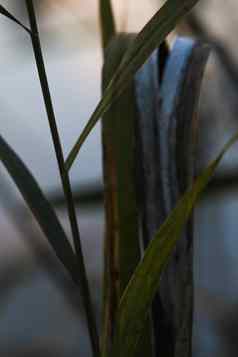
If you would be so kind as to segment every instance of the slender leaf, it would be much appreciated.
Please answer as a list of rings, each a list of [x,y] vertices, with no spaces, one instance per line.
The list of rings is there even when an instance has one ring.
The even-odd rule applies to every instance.
[[[111,1],[109,0],[100,0],[99,6],[100,16],[101,32],[102,42],[102,46],[104,50],[108,45],[110,41],[116,33],[116,28],[115,21],[112,8]]]
[[[38,184],[30,172],[22,161],[18,156],[0,135],[0,160],[3,164],[12,178],[22,195],[24,199],[40,226],[57,256],[71,275],[75,276],[76,272],[75,268],[76,261],[74,253],[68,241],[65,233],[53,209],[41,190]]]
[[[23,24],[15,17],[9,12],[1,5],[0,6],[0,14],[4,15],[5,16],[16,23],[25,30],[29,33],[32,34],[31,30],[28,28]]]
[[[104,269],[103,316],[101,344],[102,355],[106,354],[110,351],[112,346],[115,327],[115,321],[117,314],[120,299],[136,267],[140,260],[140,227],[138,213],[138,206],[135,182],[135,172],[136,162],[135,143],[136,139],[135,135],[136,117],[137,113],[135,99],[134,88],[132,84],[104,116],[102,126],[103,156],[104,179],[105,191],[105,228],[104,257],[105,265]],[[125,34],[118,34],[110,43],[107,49],[103,74],[103,87],[105,87],[112,74],[120,63],[122,57],[125,51],[131,42],[132,36]],[[150,326],[148,321],[147,330],[148,334],[140,346],[140,353],[148,357],[152,356],[152,346],[150,332]]]
[[[103,97],[99,103],[69,155],[66,161],[66,169],[69,171],[82,145],[101,116],[110,108],[112,104],[122,93],[126,89],[133,79],[136,72],[144,63],[150,55],[163,41],[168,34],[168,33],[172,31],[178,22],[184,15],[194,7],[199,0],[167,0],[163,7],[158,11],[137,36],[131,46],[125,54],[120,66],[113,76],[112,79],[106,89]]]
[[[158,232],[146,251],[142,261],[138,266],[124,293],[120,303],[117,325],[116,335],[112,353],[112,357],[119,356],[124,356],[131,357],[135,356],[136,347],[140,339],[149,309],[156,292],[159,287],[161,274],[166,266],[177,241],[180,237],[185,224],[189,217],[200,195],[207,185],[215,170],[226,152],[238,139],[238,133],[231,138],[231,139],[225,146],[219,155],[200,176],[196,181],[190,190],[187,191],[181,200],[180,200]]]
[[[73,199],[73,194],[69,175],[67,171],[65,170],[63,149],[59,133],[54,109],[47,76],[40,40],[36,15],[33,0],[25,0],[27,10],[31,29],[36,36],[31,36],[32,44],[33,49],[44,101],[46,111],[57,161],[66,203],[76,254],[78,264],[78,275],[80,279],[80,285],[83,302],[84,307],[85,307],[88,329],[92,345],[93,353],[94,357],[99,357],[99,342],[97,330],[96,321],[93,310],[92,301],[89,286],[81,243],[79,227],[77,219],[76,210]]]

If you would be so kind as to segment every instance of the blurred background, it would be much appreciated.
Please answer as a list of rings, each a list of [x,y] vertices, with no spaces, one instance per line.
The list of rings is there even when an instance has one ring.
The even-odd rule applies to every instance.
[[[59,264],[11,181],[1,165],[0,175],[0,354],[11,357],[30,356],[90,356],[89,345],[79,295]],[[226,157],[196,210],[195,219],[195,301],[194,357],[230,357],[238,355],[238,242],[237,238],[238,184],[237,146]],[[100,76],[102,64],[98,18],[97,0],[38,0],[36,4],[44,53],[57,119],[65,154],[70,150],[100,97]],[[34,61],[29,36],[17,26],[0,16],[0,116],[1,134],[19,154],[31,170],[55,207],[62,223],[69,233],[69,227],[58,172]],[[198,155],[198,171],[208,163],[234,131],[238,130],[238,49],[237,45],[238,25],[237,17],[238,3],[234,0],[201,0],[199,6],[178,26],[177,31],[181,34],[198,37],[212,44],[213,51],[208,64],[201,97]],[[101,294],[103,229],[102,180],[100,130],[99,124],[89,138],[72,170],[71,176],[76,200],[85,256],[93,295],[95,309],[99,320]],[[118,29],[122,31],[138,31],[163,3],[159,1],[114,0],[113,4],[116,12]],[[23,22],[28,24],[24,0],[1,0],[0,3]]]

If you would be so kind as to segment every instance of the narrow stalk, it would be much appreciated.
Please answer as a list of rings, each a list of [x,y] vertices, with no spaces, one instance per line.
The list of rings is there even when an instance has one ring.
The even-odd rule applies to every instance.
[[[102,47],[104,51],[113,37],[115,36],[116,32],[116,27],[115,20],[112,7],[111,2],[110,0],[100,0],[99,5],[99,17],[100,23],[101,35]]]
[[[63,151],[60,138],[57,127],[55,115],[50,92],[44,62],[41,46],[38,29],[34,7],[32,0],[26,0],[26,5],[30,23],[31,30],[34,35],[31,35],[32,44],[33,48],[40,81],[47,114],[55,151],[65,197],[67,205],[68,214],[70,222],[75,248],[78,260],[81,293],[85,309],[89,333],[91,340],[92,349],[93,349],[94,357],[99,357],[99,344],[95,318],[93,312],[92,304],[86,272],[82,250],[79,231],[71,186],[69,175],[65,168]]]

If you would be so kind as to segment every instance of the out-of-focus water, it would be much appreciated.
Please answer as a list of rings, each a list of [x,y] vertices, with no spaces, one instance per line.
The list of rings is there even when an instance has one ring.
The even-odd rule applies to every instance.
[[[77,314],[64,299],[63,294],[35,261],[34,255],[14,225],[10,216],[1,208],[1,244],[2,268],[20,255],[36,265],[36,271],[31,280],[23,281],[22,286],[12,290],[2,304],[0,327],[0,353],[16,357],[21,350],[24,355],[33,348],[33,354],[40,351],[46,355],[47,351],[59,356],[88,355],[89,343],[82,314]],[[59,188],[60,182],[56,162],[32,51],[29,36],[4,19],[0,17],[0,45],[2,55],[0,61],[1,80],[0,89],[0,103],[1,111],[0,128],[1,134],[13,147],[31,170],[45,192]],[[52,31],[47,31],[47,24],[43,28],[42,40],[48,76],[59,130],[65,155],[70,151],[100,97],[100,74],[102,62],[99,44],[95,45],[95,35],[84,29],[78,31],[70,44],[62,34],[57,35]],[[87,266],[93,290],[94,303],[99,310],[100,293],[99,288],[102,275],[102,250],[103,221],[102,212],[80,212],[80,227]],[[79,156],[71,172],[72,184],[83,184],[101,180],[101,150],[99,125],[97,125]],[[1,165],[1,173],[4,177],[4,185],[0,182],[0,187],[4,190],[6,181],[16,200],[20,198],[5,171]],[[63,212],[59,217],[69,232],[68,223]],[[34,229],[28,233],[34,234]],[[42,242],[46,242],[43,235]]]
[[[37,74],[28,36],[22,39],[23,47],[16,43],[16,52],[13,48],[6,50],[5,57],[0,63],[1,71],[1,87],[0,94],[1,116],[1,133],[20,155],[36,176],[44,188],[49,189],[59,184],[56,162]],[[101,59],[99,47],[90,47],[65,54],[61,48],[55,48],[45,52],[47,71],[54,104],[57,122],[65,153],[66,155],[74,144],[100,97],[100,75]],[[100,131],[98,125],[88,139],[77,160],[72,171],[73,182],[86,182],[101,176],[101,164]]]
[[[204,199],[196,210],[195,241],[195,321],[194,342],[195,352],[195,356],[237,356],[237,349],[236,339],[233,335],[237,336],[236,331],[236,324],[238,320],[238,277],[237,234],[238,230],[236,213],[238,208],[238,190],[227,193],[222,193],[216,196],[209,196],[209,199]]]

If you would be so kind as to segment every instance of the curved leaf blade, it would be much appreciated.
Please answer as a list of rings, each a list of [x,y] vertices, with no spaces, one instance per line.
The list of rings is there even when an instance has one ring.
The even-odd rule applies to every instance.
[[[148,247],[142,261],[138,266],[123,295],[120,302],[116,334],[112,354],[113,357],[120,357],[124,356],[131,357],[135,356],[136,348],[142,334],[145,321],[155,294],[159,287],[161,274],[168,263],[171,254],[183,230],[184,226],[201,194],[203,192],[217,167],[225,154],[229,149],[238,139],[238,132],[229,141],[218,156],[198,178],[195,182],[191,189],[189,189],[178,203],[160,229],[153,240]],[[158,258],[158,252],[160,252],[160,258]]]
[[[74,253],[63,229],[51,205],[45,197],[37,182],[23,162],[7,143],[0,134],[0,160],[3,164],[15,183],[42,230],[58,258],[74,278],[76,275],[76,261]]]
[[[15,17],[1,5],[0,6],[0,14],[1,14],[8,18],[19,25],[21,27],[26,31],[31,34],[32,34],[31,30],[28,28],[23,24]]]
[[[65,164],[67,170],[69,171],[82,145],[102,115],[106,112],[133,80],[134,76],[139,68],[143,65],[150,55],[164,40],[167,35],[171,32],[182,17],[194,7],[199,0],[167,0],[163,7],[157,12],[136,37],[131,46],[125,54],[119,67],[104,92],[103,98],[102,98],[83,130],[79,138],[69,154]]]

